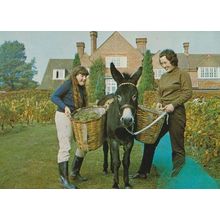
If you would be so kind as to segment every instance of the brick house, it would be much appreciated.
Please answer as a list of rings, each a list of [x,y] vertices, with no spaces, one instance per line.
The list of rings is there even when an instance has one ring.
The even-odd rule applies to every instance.
[[[94,32],[90,32],[91,42],[91,55],[89,56],[84,53],[84,43],[77,43],[77,51],[79,55],[82,65],[88,68],[91,66],[92,61],[97,60],[95,59],[101,58],[104,60],[106,67],[105,77],[106,89],[107,94],[114,92],[116,89],[116,82],[112,79],[109,68],[111,62],[114,62],[115,66],[122,72],[132,73],[136,71],[141,64],[143,58],[143,54],[146,50],[146,46],[147,40],[146,38],[136,38],[137,48],[135,48],[123,37],[118,32],[114,32],[101,46],[97,48],[97,32],[92,31]]]
[[[94,31],[90,32],[91,48],[91,53],[89,56],[85,51],[85,42],[76,42],[77,51],[82,65],[89,69],[93,61],[100,57],[104,60],[106,67],[105,77],[106,87],[106,92],[107,94],[115,91],[116,87],[116,83],[111,76],[109,66],[110,62],[113,62],[120,71],[132,74],[141,64],[147,45],[147,38],[136,38],[136,47],[133,47],[119,32],[115,32],[98,47],[97,42],[98,33]],[[183,53],[178,53],[179,67],[190,73],[194,89],[213,89],[211,90],[220,89],[220,54],[189,54],[189,42],[183,42]],[[40,87],[40,89],[53,89],[63,82],[65,78],[70,72],[73,59],[50,59]],[[159,79],[164,72],[159,62],[159,55],[160,51],[158,51],[152,57],[154,73],[155,73],[155,79]]]

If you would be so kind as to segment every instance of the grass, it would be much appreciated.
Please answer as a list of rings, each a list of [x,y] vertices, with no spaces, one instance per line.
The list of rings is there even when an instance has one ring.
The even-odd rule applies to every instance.
[[[60,189],[59,177],[57,163],[57,156],[58,146],[56,134],[55,124],[35,124],[28,126],[17,126],[8,132],[0,135],[0,177],[0,188],[15,189]],[[90,179],[86,182],[74,182],[80,189],[111,189],[113,178],[111,173],[104,175],[102,171],[103,157],[102,147],[94,151],[88,153],[85,159],[80,173]],[[131,180],[131,183],[135,189],[148,189],[157,188],[157,183],[158,177],[154,168],[153,168],[152,173],[147,180]],[[135,144],[131,156],[130,173],[135,173],[137,170],[140,163],[141,155],[141,144]],[[120,168],[120,187],[123,188],[122,171],[122,165]],[[71,152],[71,161],[72,161],[75,150],[74,143]]]
[[[59,182],[59,177],[57,163],[57,156],[58,146],[55,125],[53,124],[33,124],[35,125],[26,126],[18,125],[12,129],[6,130],[0,133],[0,184],[0,189],[58,189],[62,188]],[[100,148],[95,151],[88,152],[82,166],[81,174],[87,177],[89,180],[85,182],[72,182],[82,189],[111,189],[113,178],[112,174],[104,175],[102,171],[103,167],[103,155],[102,148]],[[154,167],[153,168],[151,174],[147,180],[142,180],[136,179],[130,181],[134,189],[151,189],[160,188],[159,178]],[[135,173],[138,169],[141,160],[142,148],[139,142],[135,142],[131,155],[130,174]],[[209,165],[206,169],[210,175],[214,177],[220,186],[219,163],[212,163],[215,165]],[[120,181],[120,188],[123,188],[122,169],[122,164],[119,171]],[[71,151],[70,166],[72,161],[75,150],[74,142]],[[199,158],[194,158],[198,161],[199,161]],[[121,156],[123,152],[121,148]]]

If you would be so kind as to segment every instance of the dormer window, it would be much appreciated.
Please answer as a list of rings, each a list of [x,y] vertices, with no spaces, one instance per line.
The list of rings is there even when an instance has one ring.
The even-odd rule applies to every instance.
[[[110,63],[113,62],[116,68],[127,68],[127,57],[125,56],[114,56],[110,57],[111,56],[105,58],[106,68],[110,68]]]
[[[198,70],[198,78],[201,79],[215,79],[220,78],[220,67],[199,67]]]
[[[65,69],[53,69],[53,80],[65,80]]]

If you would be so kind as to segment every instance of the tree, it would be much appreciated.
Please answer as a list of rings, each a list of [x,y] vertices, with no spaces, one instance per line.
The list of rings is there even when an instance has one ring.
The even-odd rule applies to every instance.
[[[94,102],[101,97],[105,95],[105,65],[102,59],[101,58],[97,58],[99,59],[95,60],[90,68],[89,85],[89,94],[90,102]]]
[[[152,61],[152,55],[149,49],[145,53],[143,63],[143,70],[139,85],[138,84],[139,99],[139,103],[142,104],[143,104],[143,96],[145,91],[150,91],[154,90],[155,87],[154,76]]]
[[[35,87],[37,86],[37,82],[33,81],[33,80],[34,75],[38,73],[37,72],[35,65],[35,58],[32,59],[30,63],[26,62],[25,48],[24,44],[17,41],[9,42],[11,41],[5,41],[0,47],[0,87],[3,88],[11,90],[22,89],[30,88]]]
[[[76,53],[73,61],[73,68],[77,66],[81,65],[80,58],[78,53]]]

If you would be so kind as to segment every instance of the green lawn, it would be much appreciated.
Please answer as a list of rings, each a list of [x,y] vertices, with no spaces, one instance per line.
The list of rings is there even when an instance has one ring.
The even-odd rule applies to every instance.
[[[61,188],[59,181],[58,169],[56,160],[58,147],[56,136],[55,124],[49,124],[45,125],[41,124],[36,124],[26,127],[18,126],[9,132],[4,134],[0,134],[0,182],[0,188],[17,189],[57,189]],[[110,172],[106,177],[102,171],[103,156],[102,147],[96,150],[88,153],[82,167],[81,173],[90,179],[86,182],[74,182],[79,188],[86,189],[107,189],[112,187],[112,175]],[[134,189],[157,188],[157,183],[158,177],[154,168],[150,177],[146,180],[131,180]],[[134,145],[131,157],[130,173],[136,172],[140,163],[141,155],[141,145]],[[122,172],[122,165],[120,168],[120,185],[123,189]],[[71,160],[72,160],[75,149],[74,144],[73,146]]]

